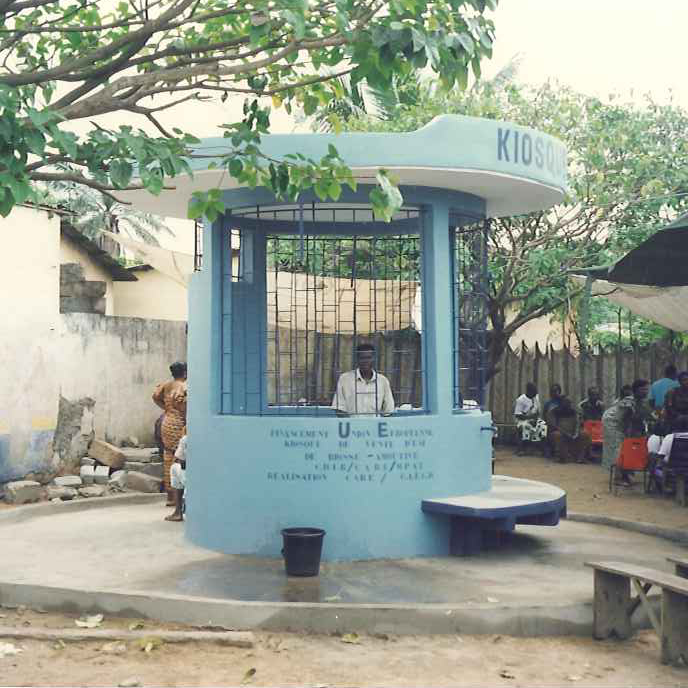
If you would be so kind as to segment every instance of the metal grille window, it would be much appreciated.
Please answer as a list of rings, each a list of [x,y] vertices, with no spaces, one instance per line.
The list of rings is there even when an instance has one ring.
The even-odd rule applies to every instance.
[[[339,379],[353,391],[349,413],[378,415],[389,410],[383,402],[386,386],[381,378],[369,382],[349,373],[357,367],[356,346],[370,343],[374,348],[373,370],[388,379],[397,411],[422,411],[424,386],[420,326],[420,282],[421,260],[417,209],[405,209],[391,225],[374,222],[371,212],[363,207],[255,209],[242,216],[234,214],[230,232],[232,269],[225,269],[225,279],[231,281],[231,308],[223,308],[224,317],[231,316],[231,347],[224,346],[223,412],[237,414],[334,415],[332,406]],[[371,222],[380,233],[370,233]],[[259,331],[252,325],[256,319],[260,322]]]
[[[453,303],[454,333],[454,407],[460,409],[483,407],[487,362],[487,289],[488,285],[487,262],[487,221],[456,227],[453,232],[454,244],[453,258],[454,268]]]

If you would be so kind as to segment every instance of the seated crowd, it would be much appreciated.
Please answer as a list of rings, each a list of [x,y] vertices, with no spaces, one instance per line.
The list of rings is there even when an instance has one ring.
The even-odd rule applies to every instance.
[[[606,408],[598,388],[590,387],[585,398],[576,406],[557,383],[551,386],[550,397],[542,406],[535,383],[527,383],[525,392],[516,401],[514,411],[519,440],[518,453],[524,455],[529,446],[538,445],[545,455],[564,463],[571,461],[581,463],[592,460],[591,448],[594,440],[602,445],[601,463],[603,467],[620,466],[619,458],[630,437],[638,446],[640,437],[644,453],[646,441],[652,467],[665,465],[673,453],[685,451],[688,461],[688,371],[678,374],[674,364],[665,368],[665,376],[651,385],[647,380],[640,379],[622,387],[618,397]],[[631,470],[620,470],[617,477],[620,483],[631,484]]]
[[[581,463],[589,459],[592,440],[586,426],[589,421],[600,421],[605,410],[599,393],[596,388],[589,388],[587,397],[576,407],[569,397],[563,394],[560,384],[552,385],[549,398],[542,407],[535,383],[527,383],[525,392],[516,401],[514,412],[519,438],[519,454],[525,454],[529,445],[536,443],[540,445],[547,456],[556,457],[560,462],[575,461]]]

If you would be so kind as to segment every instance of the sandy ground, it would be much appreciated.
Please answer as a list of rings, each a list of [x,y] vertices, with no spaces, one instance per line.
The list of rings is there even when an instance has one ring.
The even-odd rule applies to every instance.
[[[129,643],[122,654],[107,654],[101,642],[61,643],[0,639],[22,649],[19,655],[0,657],[0,686],[114,686],[133,678],[142,686],[470,686],[688,686],[688,668],[665,667],[659,663],[659,643],[653,631],[642,631],[627,641],[595,641],[590,638],[517,638],[502,636],[361,636],[354,645],[337,636],[256,633],[256,647],[251,650],[224,647],[210,643],[163,644],[146,654],[136,643]],[[688,509],[677,506],[670,498],[644,495],[640,488],[625,490],[617,497],[608,493],[608,474],[597,465],[557,464],[538,456],[518,457],[508,448],[496,449],[496,473],[556,483],[567,491],[569,510],[651,522],[674,527],[688,527]],[[75,628],[75,616],[42,614],[28,610],[0,609],[0,626],[58,628]],[[104,619],[103,628],[126,628],[133,620]],[[152,637],[159,628],[184,628],[178,625],[157,625],[146,621]]]
[[[514,638],[502,636],[359,636],[356,644],[347,643],[343,637],[256,633],[255,649],[230,648],[210,643],[164,644],[147,653],[131,642],[121,654],[107,654],[102,641],[61,644],[54,642],[10,640],[22,653],[0,659],[0,686],[115,686],[134,678],[142,686],[539,686],[688,686],[688,669],[663,666],[659,661],[659,642],[652,632],[642,631],[627,641],[596,641],[586,638]],[[0,626],[75,628],[74,617],[1,609]],[[133,620],[105,619],[102,628],[126,628]],[[145,622],[152,637],[160,626]]]
[[[511,448],[496,447],[495,473],[547,482],[557,485],[567,492],[567,510],[653,523],[675,528],[688,528],[688,508],[678,506],[672,497],[643,493],[641,473],[636,475],[637,485],[629,489],[622,488],[617,496],[610,494],[608,487],[609,473],[598,464],[561,464],[537,455],[522,457],[517,456]]]

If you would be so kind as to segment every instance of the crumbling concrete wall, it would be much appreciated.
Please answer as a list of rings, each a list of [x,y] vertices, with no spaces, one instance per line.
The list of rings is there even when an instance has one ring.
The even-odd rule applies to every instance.
[[[57,421],[52,442],[53,451],[59,458],[60,471],[69,474],[79,473],[80,465],[80,459],[87,456],[89,444],[95,438],[94,417],[95,400],[88,397],[72,401],[60,395]]]
[[[151,397],[155,384],[170,378],[169,365],[176,360],[186,360],[186,323],[138,318],[110,317],[84,313],[72,313],[62,315],[62,327],[58,342],[61,396],[73,401],[87,397],[93,400],[93,425],[96,437],[118,444],[127,437],[133,435],[148,446],[153,446],[153,428],[160,411],[152,402]]]
[[[0,368],[9,378],[4,382],[0,413],[0,484],[25,477],[45,482],[57,474],[75,471],[92,438],[98,437],[117,444],[133,434],[143,443],[153,447],[153,428],[160,411],[152,402],[151,395],[156,384],[169,378],[169,366],[173,361],[186,359],[186,323],[113,317],[87,313],[60,314],[53,330],[35,333],[33,338],[16,330],[14,341],[0,340]]]

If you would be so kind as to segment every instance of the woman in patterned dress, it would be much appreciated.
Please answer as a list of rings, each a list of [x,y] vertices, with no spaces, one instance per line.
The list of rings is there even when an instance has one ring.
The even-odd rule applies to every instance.
[[[652,419],[652,413],[646,401],[649,390],[649,384],[647,380],[638,379],[633,382],[631,394],[617,399],[604,413],[602,418],[603,426],[603,449],[602,466],[608,469],[616,463],[624,438],[645,436],[647,432],[647,425]],[[626,484],[630,482],[629,475],[623,474],[623,480]]]
[[[180,440],[183,435],[186,422],[187,388],[187,363],[177,362],[171,365],[170,369],[173,379],[157,386],[152,396],[154,403],[165,411],[161,429],[164,452],[164,484],[168,497],[167,506],[174,506],[174,503],[170,478],[170,469],[175,460],[174,455]]]

